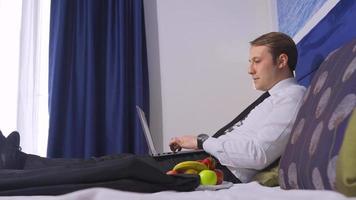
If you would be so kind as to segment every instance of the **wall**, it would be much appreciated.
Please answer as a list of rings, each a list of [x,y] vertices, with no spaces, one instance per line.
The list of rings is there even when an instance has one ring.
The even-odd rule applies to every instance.
[[[212,134],[221,127],[232,119],[262,93],[253,90],[251,79],[247,73],[248,61],[249,41],[262,34],[276,29],[274,1],[268,1],[252,0],[248,1],[236,0],[144,0],[149,70],[150,92],[150,125],[154,141],[160,150],[168,150],[168,140],[175,135],[205,133]]]

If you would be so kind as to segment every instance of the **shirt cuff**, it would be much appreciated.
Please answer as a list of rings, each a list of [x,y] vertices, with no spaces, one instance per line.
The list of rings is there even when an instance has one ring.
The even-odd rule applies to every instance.
[[[227,153],[223,151],[223,146],[220,140],[216,138],[210,137],[203,143],[203,147],[204,151],[208,153],[218,159],[221,164],[227,166],[233,166],[233,165],[227,157]]]
[[[205,141],[202,146],[203,146],[204,151],[205,151],[213,155],[217,155],[215,154],[219,151],[221,151],[221,145],[219,145],[218,139],[213,137],[210,137],[206,140]]]

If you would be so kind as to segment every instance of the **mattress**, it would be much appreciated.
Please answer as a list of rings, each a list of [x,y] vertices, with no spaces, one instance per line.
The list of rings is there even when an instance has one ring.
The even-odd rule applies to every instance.
[[[19,199],[34,200],[50,199],[61,200],[116,200],[120,199],[135,200],[205,200],[248,200],[259,200],[263,199],[268,200],[300,200],[304,199],[309,200],[356,200],[356,198],[349,198],[339,193],[333,191],[309,190],[283,190],[278,187],[267,187],[259,185],[257,182],[253,182],[245,184],[235,184],[228,189],[216,190],[218,191],[207,190],[188,192],[182,192],[168,191],[153,193],[140,193],[121,191],[104,188],[91,188],[57,196],[28,196],[0,197],[0,200],[5,199],[15,200]]]

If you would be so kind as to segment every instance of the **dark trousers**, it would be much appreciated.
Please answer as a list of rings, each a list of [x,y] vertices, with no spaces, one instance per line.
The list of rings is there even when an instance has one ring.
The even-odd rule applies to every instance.
[[[73,159],[57,158],[53,159],[40,157],[35,155],[27,155],[25,163],[24,169],[40,169],[45,168],[62,166],[63,167],[74,166],[78,168],[83,168],[85,171],[85,166],[91,166],[99,169],[108,162],[115,160],[119,162],[124,158],[128,156],[133,156],[130,154],[118,154],[116,155],[112,155],[100,157],[95,157],[88,159]],[[201,160],[211,155],[204,152],[197,152],[199,153],[179,154],[168,156],[156,157],[152,158],[151,156],[138,156],[144,159],[149,160],[153,159],[158,165],[161,171],[166,172],[170,170],[178,163],[183,161],[192,160]],[[221,169],[224,173],[224,180],[235,183],[240,183],[240,180],[235,177],[227,168],[219,163],[217,159],[215,159],[217,162],[216,168]]]
[[[23,153],[22,159],[25,159],[19,163],[24,163],[23,169],[17,170],[10,169],[8,170],[4,169],[0,170],[0,195],[54,195],[63,194],[81,189],[96,187],[103,187],[128,191],[143,192],[155,192],[167,190],[188,191],[194,190],[199,184],[199,179],[196,175],[170,176],[165,175],[165,172],[173,168],[175,164],[182,161],[202,159],[210,155],[205,153],[174,155],[170,157],[160,158],[153,158],[152,156],[144,155],[122,154],[99,157],[95,157],[88,159],[67,159],[63,158],[51,159]],[[218,164],[216,168],[223,169],[225,176],[224,180],[236,183],[240,182],[224,167]]]

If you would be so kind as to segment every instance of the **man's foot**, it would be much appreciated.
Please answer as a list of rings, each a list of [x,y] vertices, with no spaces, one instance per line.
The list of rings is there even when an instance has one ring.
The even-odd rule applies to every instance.
[[[0,129],[0,149],[2,147],[6,140],[6,138],[2,133]]]
[[[20,134],[16,131],[14,131],[8,135],[6,139],[7,143],[13,145],[13,146],[19,148],[17,149],[21,150],[20,143]]]
[[[0,169],[23,169],[25,159],[24,156],[25,154],[20,151],[20,145],[19,147],[20,140],[20,136],[18,132],[14,131],[2,142],[1,140],[0,143]],[[0,136],[0,141],[1,139],[1,134]]]

